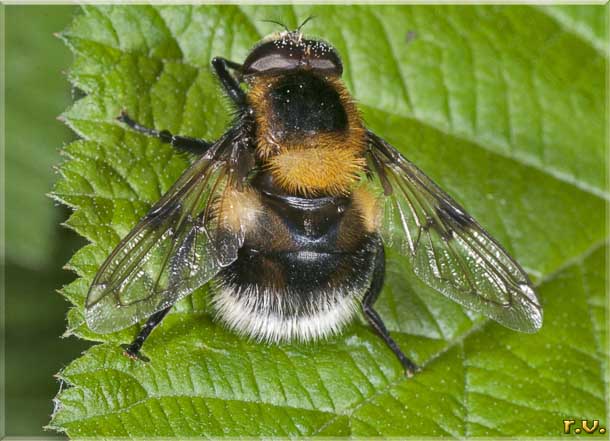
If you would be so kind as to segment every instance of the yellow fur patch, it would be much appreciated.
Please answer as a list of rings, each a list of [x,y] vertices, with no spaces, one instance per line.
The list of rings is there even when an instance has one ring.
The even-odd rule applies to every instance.
[[[220,224],[234,232],[243,231],[248,226],[254,226],[258,215],[262,210],[262,205],[256,192],[249,188],[245,188],[241,191],[228,188],[218,203],[217,210],[220,220]]]
[[[378,200],[364,185],[354,190],[352,194],[352,200],[356,209],[360,214],[364,224],[365,228],[368,232],[373,232],[377,230],[379,226],[380,209]]]
[[[365,165],[365,160],[361,153],[350,148],[334,147],[317,147],[301,149],[290,149],[269,158],[267,163],[275,181],[286,191],[290,193],[296,193],[307,196],[311,196],[323,193],[331,195],[338,195],[348,193],[354,182],[359,178],[359,174]]]

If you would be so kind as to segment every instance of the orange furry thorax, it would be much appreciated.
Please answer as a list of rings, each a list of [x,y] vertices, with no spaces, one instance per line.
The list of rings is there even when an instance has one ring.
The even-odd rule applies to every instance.
[[[305,134],[283,133],[274,126],[273,115],[268,94],[279,77],[269,76],[258,78],[251,84],[248,96],[255,113],[257,124],[257,143],[256,150],[257,156],[263,167],[270,171],[276,183],[286,192],[305,196],[329,195],[334,196],[349,193],[365,168],[366,162],[364,155],[366,146],[365,137],[365,129],[356,106],[341,80],[336,77],[329,77],[325,79],[337,92],[347,117],[347,129],[338,131],[323,131]]]
[[[321,194],[336,195],[348,193],[366,164],[363,155],[352,148],[347,148],[340,146],[320,147],[287,150],[267,159],[266,164],[279,186],[288,193],[309,196]]]

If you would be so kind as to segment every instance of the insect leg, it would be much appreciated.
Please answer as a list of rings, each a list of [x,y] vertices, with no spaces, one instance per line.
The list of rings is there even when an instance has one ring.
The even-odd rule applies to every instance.
[[[377,299],[381,291],[383,285],[385,273],[385,255],[383,245],[379,242],[378,251],[376,256],[372,282],[369,289],[364,296],[362,306],[363,312],[366,318],[373,328],[395,354],[405,369],[406,375],[410,378],[419,368],[411,360],[406,357],[397,344],[391,337],[386,327],[378,313],[374,310],[373,305]]]
[[[166,130],[158,131],[141,125],[128,116],[126,112],[121,112],[120,116],[117,119],[136,131],[143,134],[160,139],[162,142],[171,144],[175,148],[186,152],[198,154],[200,155],[206,152],[212,144],[204,140],[188,137],[174,135]]]
[[[140,349],[154,328],[160,323],[170,310],[172,306],[166,308],[161,310],[150,316],[136,337],[131,344],[121,346],[124,350],[127,356],[133,359],[139,359],[145,361],[149,361],[148,358],[140,354]]]
[[[240,87],[236,78],[229,73],[228,69],[232,69],[239,72],[242,66],[237,63],[225,59],[220,57],[216,57],[212,59],[212,64],[220,80],[222,85],[229,96],[239,108],[245,108],[247,105],[246,95]]]

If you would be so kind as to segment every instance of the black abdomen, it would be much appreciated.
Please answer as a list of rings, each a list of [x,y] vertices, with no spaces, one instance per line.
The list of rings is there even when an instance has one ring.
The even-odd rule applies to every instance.
[[[364,231],[359,213],[355,210],[350,197],[306,199],[261,192],[261,201],[264,208],[258,217],[256,226],[246,235],[245,242],[236,261],[220,273],[216,280],[217,289],[212,299],[218,317],[236,331],[261,339],[275,341],[295,339],[308,340],[325,336],[336,332],[352,319],[359,306],[362,297],[370,285],[373,263],[378,247],[377,236]]]

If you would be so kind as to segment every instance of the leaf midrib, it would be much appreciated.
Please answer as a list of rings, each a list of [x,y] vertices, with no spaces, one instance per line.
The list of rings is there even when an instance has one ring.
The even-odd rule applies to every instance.
[[[557,169],[551,166],[546,166],[540,163],[537,158],[526,154],[518,150],[512,150],[516,154],[510,155],[497,150],[486,147],[487,144],[481,142],[474,137],[469,136],[464,132],[452,132],[441,126],[432,124],[413,115],[403,115],[390,113],[380,108],[364,104],[359,104],[359,108],[364,108],[371,109],[383,115],[387,115],[407,121],[412,121],[416,122],[420,125],[469,144],[480,150],[499,158],[506,159],[526,168],[534,170],[548,177],[574,187],[593,196],[597,197],[606,201],[610,201],[610,191],[605,192],[586,183],[576,180],[574,176]]]
[[[598,39],[594,37],[591,38],[584,33],[575,25],[575,21],[570,17],[569,19],[561,19],[558,14],[554,13],[553,10],[548,8],[549,4],[545,5],[527,5],[530,7],[540,12],[551,19],[560,27],[567,30],[566,32],[573,36],[582,42],[588,45],[598,53],[600,57],[607,59],[610,57],[610,53],[608,51],[608,44],[607,40],[598,41]],[[596,3],[601,9],[605,7],[607,8],[608,2],[600,2]]]

